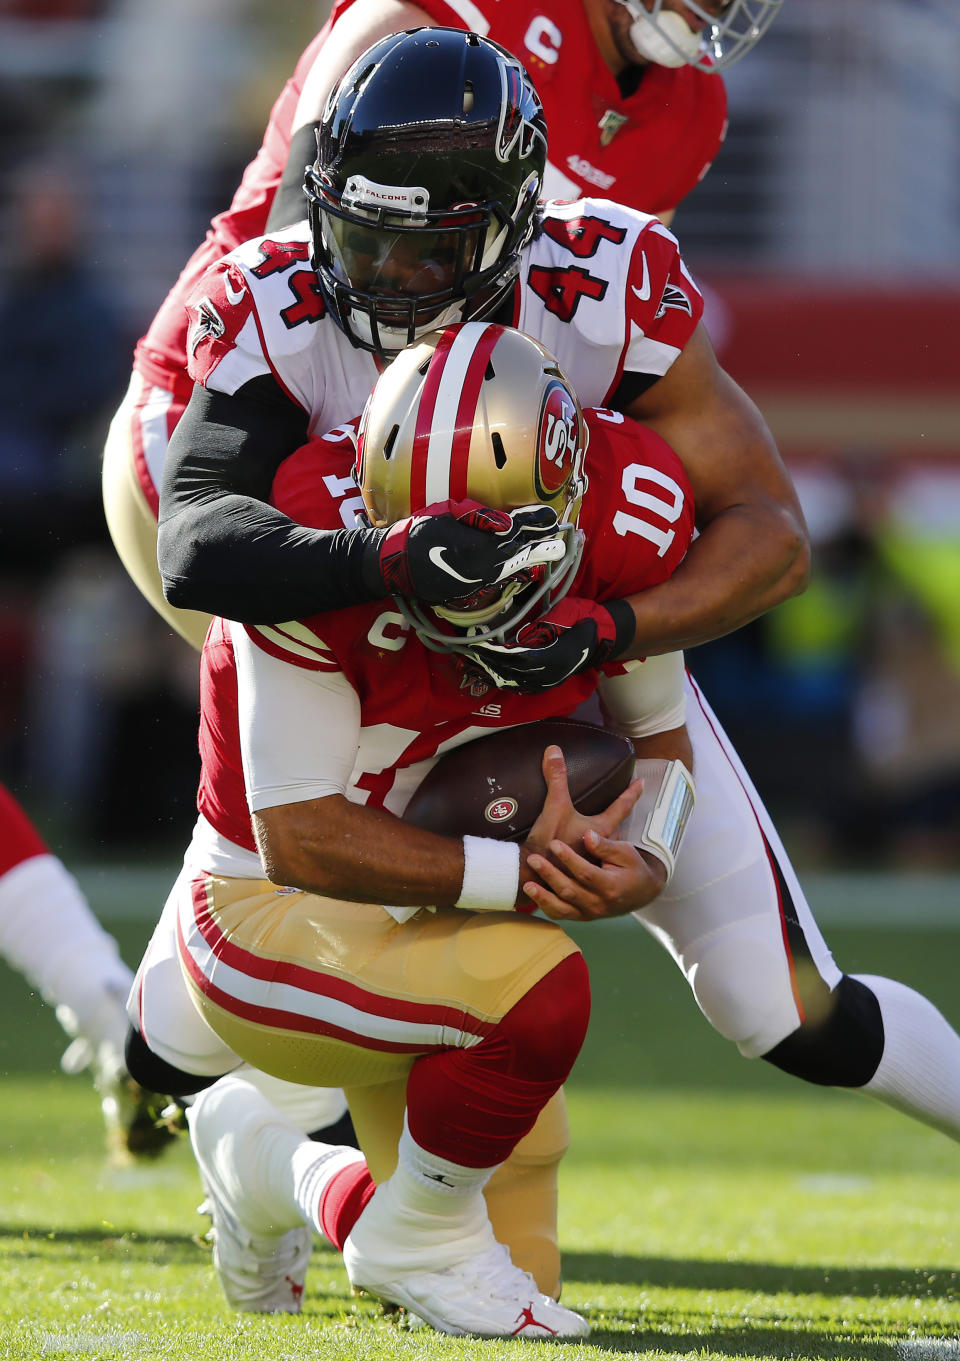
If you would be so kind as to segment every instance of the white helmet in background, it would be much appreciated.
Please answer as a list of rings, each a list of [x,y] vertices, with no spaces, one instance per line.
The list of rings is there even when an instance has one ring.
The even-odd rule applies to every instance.
[[[664,0],[617,0],[631,15],[630,41],[640,55],[652,63],[673,68],[687,64],[708,72],[717,72],[730,66],[752,48],[773,21],[784,0],[689,0],[685,0],[684,7],[697,21],[693,28],[681,13],[665,7]]]

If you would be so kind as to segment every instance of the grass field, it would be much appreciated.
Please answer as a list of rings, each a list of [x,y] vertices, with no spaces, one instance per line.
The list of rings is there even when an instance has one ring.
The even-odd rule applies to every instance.
[[[154,1165],[116,1173],[104,1167],[97,1107],[86,1079],[62,1079],[55,1070],[63,1039],[51,1014],[7,971],[0,981],[0,1358],[225,1358],[410,1359],[515,1357],[539,1344],[550,1357],[875,1358],[881,1361],[960,1361],[960,1150],[947,1139],[861,1097],[803,1087],[762,1064],[746,1064],[703,1024],[674,968],[640,932],[613,925],[580,933],[594,979],[594,1017],[588,1042],[569,1087],[574,1144],[563,1171],[561,1232],[565,1255],[565,1300],[588,1315],[595,1331],[587,1344],[490,1343],[404,1332],[370,1301],[351,1297],[337,1253],[316,1250],[300,1319],[235,1316],[224,1306],[199,1237],[208,1223],[195,1214],[200,1184],[183,1143]],[[957,1021],[956,962],[960,933],[934,921],[920,930],[835,928],[829,932],[837,958],[852,970],[890,973],[921,988]],[[137,957],[148,928],[136,919],[110,922],[131,961]]]

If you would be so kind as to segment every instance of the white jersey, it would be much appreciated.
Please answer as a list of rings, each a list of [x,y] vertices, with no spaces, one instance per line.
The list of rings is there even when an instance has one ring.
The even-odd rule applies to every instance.
[[[513,324],[541,341],[554,353],[585,406],[607,406],[626,370],[654,380],[666,373],[690,337],[702,313],[702,298],[681,259],[675,237],[656,219],[605,200],[585,199],[570,204],[549,203],[540,234],[522,253],[514,300]],[[191,377],[209,388],[232,396],[252,379],[269,375],[308,414],[310,435],[320,434],[358,415],[379,373],[373,355],[353,346],[331,317],[312,268],[306,221],[276,234],[247,242],[210,269],[190,299],[189,365]]]

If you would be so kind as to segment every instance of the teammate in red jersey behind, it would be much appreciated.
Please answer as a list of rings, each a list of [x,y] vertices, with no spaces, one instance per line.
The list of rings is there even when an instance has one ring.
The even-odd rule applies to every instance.
[[[200,647],[209,618],[166,604],[156,567],[156,523],[167,444],[193,389],[187,370],[187,300],[209,266],[247,239],[296,223],[303,215],[302,170],[315,156],[314,132],[330,90],[354,59],[382,35],[433,23],[472,29],[504,45],[528,67],[546,108],[552,148],[542,193],[567,199],[594,192],[660,216],[665,222],[707,171],[721,145],[726,127],[726,99],[720,70],[751,48],[772,20],[782,0],[573,0],[422,0],[339,0],[322,30],[303,53],[272,110],[260,151],[246,170],[228,209],[217,216],[137,347],[130,390],[115,419],[105,451],[104,492],[107,521],[119,554],[136,585],[172,626]]]
[[[584,1334],[587,1325],[547,1297],[557,1278],[555,1195],[545,1197],[533,1225],[517,1212],[496,1226],[538,1276],[540,1291],[496,1241],[481,1191],[554,1102],[584,1037],[588,994],[585,968],[572,941],[555,925],[530,917],[528,856],[544,854],[556,837],[582,851],[584,836],[610,838],[626,817],[617,864],[593,886],[605,916],[650,904],[670,876],[686,820],[678,817],[658,844],[646,837],[647,817],[667,781],[693,793],[683,715],[682,658],[595,666],[538,695],[497,690],[473,670],[470,653],[483,638],[508,637],[572,590],[611,600],[660,582],[676,569],[692,539],[694,506],[681,462],[660,437],[611,411],[582,412],[552,354],[510,327],[476,322],[437,333],[399,355],[380,378],[364,414],[356,457],[356,422],[309,442],[281,466],[273,489],[277,507],[318,529],[337,527],[358,480],[367,515],[388,530],[437,500],[542,516],[545,530],[501,583],[434,611],[398,595],[270,627],[213,621],[202,661],[200,818],[185,865],[141,968],[132,999],[141,1037],[154,1056],[192,1072],[231,1071],[241,1059],[289,1081],[359,1088],[373,1121],[357,1125],[378,1189],[355,1154],[307,1143],[262,1102],[228,1083],[224,1117],[240,1122],[229,1140],[207,1129],[195,1142],[214,1216],[218,1268],[228,1299],[243,1308],[292,1309],[291,1260],[301,1285],[307,1259],[289,1236],[305,1218],[343,1248],[351,1282],[418,1313],[445,1331],[531,1336]],[[653,765],[636,810],[637,785],[593,820],[574,813],[555,752],[544,766],[551,794],[523,847],[482,837],[449,838],[403,823],[398,815],[439,754],[488,731],[570,713],[598,688],[608,713]],[[327,1194],[332,1176],[347,1180],[355,1221],[331,1223]],[[239,1270],[237,1223],[259,1236],[257,1267]],[[631,555],[622,553],[621,515],[643,530]],[[264,1153],[264,1122],[291,1154]],[[508,1186],[512,1200],[526,1173],[522,1156]]]

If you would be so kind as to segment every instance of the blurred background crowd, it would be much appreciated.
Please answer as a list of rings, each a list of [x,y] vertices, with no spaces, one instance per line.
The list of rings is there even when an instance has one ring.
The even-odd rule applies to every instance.
[[[679,209],[674,225],[687,261],[708,294],[707,323],[723,363],[763,408],[798,483],[816,548],[810,590],[734,636],[694,651],[689,658],[801,864],[960,868],[960,248],[960,21],[953,0],[790,0],[755,52],[728,73],[731,132],[709,176]],[[102,518],[98,468],[106,425],[127,384],[132,346],[259,143],[269,106],[327,7],[312,0],[0,0],[0,778],[18,794],[67,859],[164,855],[181,850],[194,817],[196,657],[146,607],[115,559]]]

